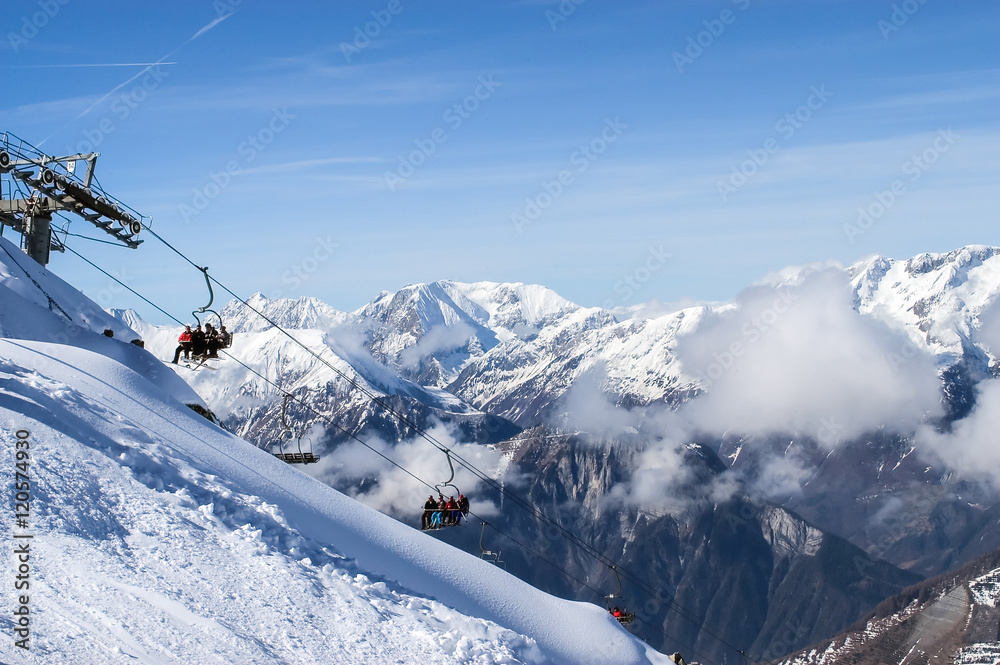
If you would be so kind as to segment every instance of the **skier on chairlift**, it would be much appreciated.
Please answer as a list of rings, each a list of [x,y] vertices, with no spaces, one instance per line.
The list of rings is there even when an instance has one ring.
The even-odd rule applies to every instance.
[[[432,515],[438,509],[438,504],[432,495],[430,495],[424,505],[421,520],[421,529],[426,530],[430,528]]]
[[[190,325],[186,325],[184,331],[181,332],[178,338],[178,344],[171,364],[178,364],[180,355],[182,350],[187,361],[190,357],[192,342],[192,331]]]
[[[443,516],[443,520],[446,525],[457,525],[459,519],[458,517],[459,513],[457,501],[454,496],[450,496],[448,500],[445,503],[444,507],[445,515]]]
[[[198,324],[191,334],[191,355],[194,359],[204,355],[206,343],[206,336],[200,324]]]

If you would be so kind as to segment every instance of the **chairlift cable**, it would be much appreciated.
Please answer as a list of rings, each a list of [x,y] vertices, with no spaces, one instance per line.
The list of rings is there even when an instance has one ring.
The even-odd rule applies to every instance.
[[[0,246],[14,264],[18,266],[22,271],[47,299],[50,311],[55,311],[53,307],[57,310],[70,321],[74,320],[53,298],[41,285],[14,257],[1,243]]]
[[[205,275],[207,281],[213,282],[232,297],[283,334],[372,401],[397,418],[401,423],[410,427],[418,435],[446,454],[453,455],[465,468],[530,514],[558,530],[570,542],[576,545],[593,558],[604,565],[618,565],[619,563],[590,545],[502,484],[486,474],[460,455],[446,446],[412,420],[367,388],[337,368],[319,353],[302,342],[265,314],[248,303],[216,278],[208,275],[207,268],[203,269],[146,225],[144,226],[148,232]],[[686,619],[722,644],[736,651],[741,651],[704,622],[690,615],[674,600],[665,596],[656,589],[648,585],[639,577],[619,566],[621,573],[636,586],[656,597],[674,610],[682,618]],[[349,434],[345,428],[336,427]]]
[[[254,307],[218,280],[205,273],[206,277],[242,304],[310,354],[356,389],[411,428],[420,436],[443,452],[453,454],[465,468],[526,511],[563,534],[567,539],[604,565],[618,565],[618,563],[581,539],[505,486],[490,477],[461,456],[448,448],[416,423],[382,399],[334,366],[317,352],[303,343],[261,311]],[[667,597],[630,572],[619,567],[622,573],[634,584],[673,608],[679,616],[686,619],[723,644],[734,650],[740,651],[704,622],[690,615],[673,599]],[[150,229],[151,234],[187,261],[200,270],[199,266]]]
[[[369,444],[358,436],[337,423],[330,417],[309,404],[292,395],[292,399],[330,425],[343,432],[346,436],[362,445],[427,488],[435,488],[429,482],[421,478],[405,467]],[[487,524],[499,534],[512,542],[520,549],[552,567],[574,582],[600,596],[601,591],[546,557],[528,545],[492,524]],[[178,324],[183,325],[181,321],[76,251],[69,248],[71,252],[102,273],[110,278]],[[279,391],[290,395],[277,383],[223,349],[222,353]],[[662,627],[656,626],[638,617],[639,622],[648,626],[651,630],[679,643],[676,637],[672,636]],[[734,649],[732,645],[709,632],[714,637],[722,644]],[[485,521],[483,517],[470,510],[470,515]],[[698,651],[691,647],[690,652],[698,656]],[[744,651],[736,650],[740,653],[746,658]],[[689,619],[697,624],[694,619]]]
[[[91,261],[77,252],[67,245],[66,249],[82,260],[102,273],[138,297],[161,313],[180,325],[184,325],[181,321],[143,296],[116,277],[95,264]]]

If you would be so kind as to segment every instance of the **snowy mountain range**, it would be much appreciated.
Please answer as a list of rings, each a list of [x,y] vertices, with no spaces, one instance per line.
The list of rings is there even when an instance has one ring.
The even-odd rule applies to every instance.
[[[270,300],[259,295],[225,306],[221,316],[238,337],[230,353],[255,371],[224,360],[215,371],[178,370],[227,426],[266,447],[280,439],[282,391],[297,396],[289,410],[296,432],[326,457],[308,473],[402,520],[416,520],[419,488],[346,439],[343,430],[366,438],[434,483],[446,474],[445,460],[351,384],[391,404],[497,478],[578,530],[612,557],[639,570],[659,570],[664,596],[684,602],[705,625],[676,630],[678,616],[659,598],[646,616],[657,627],[636,629],[664,649],[694,647],[710,658],[733,657],[712,635],[712,626],[727,625],[729,639],[774,658],[772,644],[793,625],[794,640],[781,640],[788,652],[844,628],[886,596],[918,579],[885,567],[876,575],[844,576],[833,571],[845,561],[884,559],[920,576],[934,575],[1000,546],[999,509],[991,483],[1000,475],[1000,460],[989,437],[989,404],[1000,396],[993,386],[1000,329],[994,305],[1000,292],[1000,248],[970,246],[952,252],[900,260],[875,257],[845,269],[820,264],[781,271],[742,291],[732,302],[685,308],[652,318],[618,318],[611,311],[577,306],[540,285],[440,282],[384,293],[356,312],[339,312],[316,299]],[[512,514],[501,495],[459,468],[456,483],[473,490],[493,522],[565,559],[578,577],[614,587],[607,568],[584,561],[529,516]],[[557,593],[594,600],[594,594],[547,572],[535,556],[512,552],[510,570]],[[136,324],[149,349],[167,358],[177,331]],[[846,600],[835,616],[804,608],[803,589]],[[814,533],[836,547],[788,546],[775,533]],[[714,529],[719,520],[748,529],[737,542]],[[717,551],[710,571],[698,561],[721,540],[730,546]],[[450,540],[476,552],[474,534],[449,534]],[[744,567],[732,596],[725,567]],[[256,312],[304,342],[307,352]],[[254,372],[283,387],[277,391]],[[804,582],[821,579],[821,591]]]
[[[6,567],[3,661],[11,663],[321,663],[665,663],[670,661],[628,633],[602,607],[557,599],[533,588],[491,564],[390,519],[281,462],[205,418],[207,404],[169,368],[138,345],[132,331],[0,237],[0,434],[8,449],[7,515],[1,528],[18,568]]]
[[[609,310],[581,307],[538,285],[446,282],[409,286],[394,294],[383,294],[356,312],[342,313],[315,299],[269,300],[257,294],[247,302],[285,329],[314,331],[323,337],[304,341],[310,345],[323,346],[385,393],[409,393],[428,401],[421,389],[445,389],[471,409],[502,417],[523,428],[554,421],[573,387],[592,386],[621,406],[679,403],[700,392],[723,388],[718,375],[747,357],[754,344],[782,334],[782,316],[799,324],[824,308],[845,319],[845,311],[832,312],[852,299],[853,320],[829,319],[827,323],[876,345],[888,364],[914,365],[929,359],[937,373],[966,359],[985,372],[991,357],[979,336],[980,314],[995,299],[1000,278],[996,248],[972,246],[944,255],[923,255],[907,261],[874,258],[843,271],[823,266],[809,266],[777,274],[740,294],[734,302],[687,308],[652,319],[617,320]],[[272,326],[247,307],[233,301],[221,313],[231,331],[258,334]],[[691,344],[692,338],[720,336],[731,331],[732,337],[715,346]],[[266,346],[272,338],[256,338],[239,348]],[[821,347],[814,338],[802,341],[810,354]],[[306,374],[312,367],[297,363],[295,369]],[[732,344],[744,349],[730,360]]]

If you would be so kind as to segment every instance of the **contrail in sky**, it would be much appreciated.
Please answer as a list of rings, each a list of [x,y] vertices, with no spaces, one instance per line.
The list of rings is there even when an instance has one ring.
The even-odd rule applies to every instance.
[[[170,63],[164,62],[182,48],[210,30],[223,21],[233,15],[234,11],[212,20],[171,51],[153,63],[148,63],[137,73],[122,83],[118,85],[71,120],[41,141],[37,146],[40,147],[53,136],[60,132],[72,123],[86,115],[94,108],[99,105],[116,92],[156,66]]]

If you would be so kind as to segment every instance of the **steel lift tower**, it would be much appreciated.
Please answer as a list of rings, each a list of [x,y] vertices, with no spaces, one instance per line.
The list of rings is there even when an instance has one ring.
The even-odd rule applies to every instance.
[[[99,153],[77,154],[59,157],[46,155],[32,145],[6,131],[0,137],[0,233],[7,225],[22,235],[21,248],[42,266],[48,265],[50,250],[65,251],[65,246],[53,232],[51,225],[54,214],[72,213],[87,220],[118,240],[124,247],[137,248],[143,241],[136,237],[151,220],[108,194],[94,182],[94,171]],[[78,176],[76,166],[81,161],[87,165],[83,177]]]

